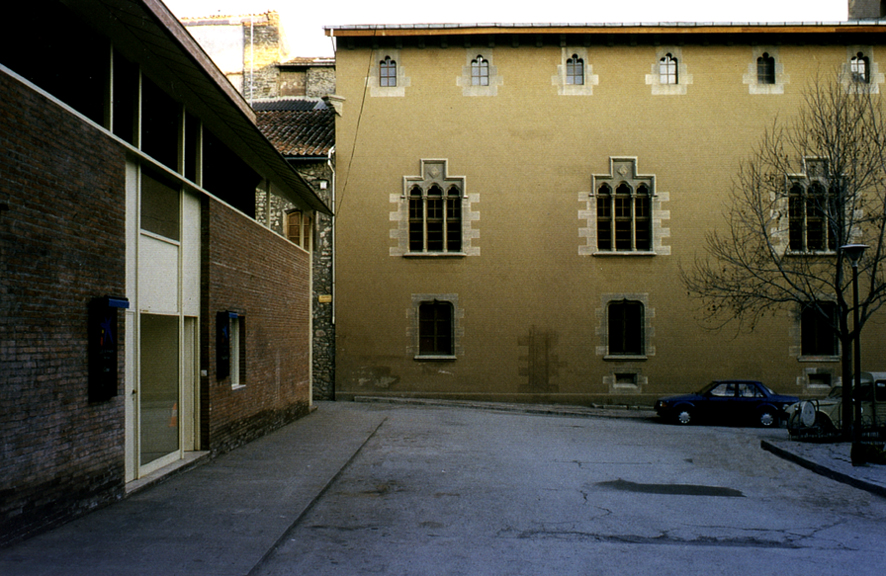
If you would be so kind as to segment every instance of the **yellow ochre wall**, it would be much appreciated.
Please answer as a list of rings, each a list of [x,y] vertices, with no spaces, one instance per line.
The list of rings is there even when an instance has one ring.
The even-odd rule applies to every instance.
[[[536,44],[534,35],[516,44],[499,38],[491,50],[491,64],[503,81],[494,96],[464,96],[457,79],[472,56],[490,54],[488,37],[473,39],[469,48],[461,37],[444,47],[430,40],[421,48],[412,40],[375,39],[377,46],[340,38],[336,55],[337,95],[346,98],[337,125],[337,346],[336,397],[367,395],[423,396],[488,400],[648,404],[662,394],[695,390],[713,378],[760,378],[781,394],[811,395],[805,372],[810,367],[840,376],[839,362],[799,362],[797,321],[792,310],[760,323],[752,334],[737,334],[733,326],[716,333],[702,328],[697,301],[688,298],[680,280],[680,266],[688,267],[703,250],[705,233],[722,224],[723,207],[741,159],[748,156],[776,115],[789,116],[801,105],[803,88],[818,75],[830,82],[848,59],[847,43],[791,45],[785,38],[764,38],[760,44],[739,44],[733,35],[729,41],[704,45],[674,37],[655,44],[616,42],[586,45],[586,78],[598,80],[591,95],[561,96],[551,79],[574,45]],[[394,198],[404,192],[403,178],[421,174],[422,159],[446,159],[449,175],[464,177],[477,236],[470,241],[480,254],[456,258],[412,258],[390,254],[397,245]],[[659,200],[664,253],[648,256],[579,254],[588,242],[579,230],[596,224],[579,214],[587,209],[592,176],[609,174],[611,157],[636,157],[638,174],[653,175]],[[605,342],[600,330],[604,294],[645,294],[649,332],[646,360],[608,361],[598,350]],[[415,361],[413,321],[409,315],[413,294],[457,294],[458,354],[454,361]],[[680,82],[692,78],[683,95],[654,95],[646,77],[657,70],[657,51],[676,46],[686,67]],[[756,48],[769,41],[786,80],[783,94],[750,94],[743,77],[756,69]],[[378,96],[365,84],[373,62],[396,47],[403,96]],[[531,338],[546,338],[547,387],[531,386],[526,372]],[[864,369],[886,369],[878,363],[884,340],[883,324],[870,322],[862,348]],[[621,372],[639,374],[638,387],[614,387],[611,378]],[[886,48],[877,45],[870,54],[873,67]]]

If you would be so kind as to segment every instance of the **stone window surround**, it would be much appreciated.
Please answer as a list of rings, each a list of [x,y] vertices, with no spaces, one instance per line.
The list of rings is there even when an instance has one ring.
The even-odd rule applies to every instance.
[[[602,377],[602,383],[608,387],[609,395],[642,394],[644,389],[648,384],[648,376],[644,375],[641,367],[632,363],[626,363],[623,367],[613,368],[606,374]],[[623,375],[632,375],[635,382],[631,383],[622,381]]]
[[[742,82],[748,86],[749,94],[783,94],[785,84],[790,84],[790,76],[784,72],[784,66],[780,56],[778,47],[774,46],[753,46],[752,51],[751,59],[748,65],[747,71],[742,77]],[[757,60],[765,53],[774,59],[775,67],[775,84],[762,84],[758,83],[758,75]]]
[[[654,333],[653,321],[655,314],[655,309],[649,306],[649,293],[605,293],[600,295],[601,301],[601,306],[595,310],[596,320],[596,326],[595,333],[598,338],[599,343],[595,351],[597,356],[601,356],[607,361],[630,363],[640,361],[644,361],[649,357],[655,355],[655,348],[652,344]],[[643,305],[643,331],[644,353],[640,355],[610,355],[608,343],[609,328],[608,323],[608,307],[611,302],[623,300],[636,301]],[[613,374],[636,371],[629,366],[621,367],[612,370]]]
[[[688,73],[688,67],[685,62],[681,48],[676,46],[661,46],[656,48],[656,54],[654,62],[651,65],[651,73],[646,75],[646,84],[651,86],[651,91],[653,95],[683,95],[687,93],[687,86],[693,84],[693,75]],[[659,67],[661,59],[667,56],[669,53],[677,62],[677,84],[667,84],[661,83],[660,72]]]
[[[840,81],[847,92],[878,94],[880,93],[880,84],[886,83],[886,77],[883,73],[879,72],[879,65],[875,60],[874,47],[869,45],[852,45],[846,47],[846,57],[842,65],[840,76]],[[862,83],[854,81],[851,69],[851,60],[860,52],[868,58],[869,70],[869,83]]]
[[[662,244],[663,239],[670,237],[670,229],[662,227],[662,221],[670,218],[669,211],[662,209],[662,204],[669,201],[669,192],[658,192],[655,183],[655,175],[637,174],[638,157],[610,157],[609,159],[609,174],[592,174],[592,191],[578,193],[578,200],[585,204],[585,208],[578,211],[578,219],[586,222],[586,226],[579,229],[579,237],[586,238],[586,244],[578,246],[579,255],[588,256],[618,257],[670,255],[672,247]],[[630,182],[641,179],[651,181],[650,189],[651,193],[652,244],[651,251],[599,251],[597,239],[597,212],[596,191],[603,182],[608,181],[616,185],[612,186],[613,191],[622,180]],[[636,189],[636,185],[630,185]]]
[[[828,367],[815,366],[813,367],[807,367],[803,368],[802,374],[796,378],[796,382],[797,386],[803,389],[805,393],[813,394],[821,396],[828,393],[830,389],[836,382],[839,375],[839,369]],[[830,385],[820,385],[813,382],[815,375],[827,375]]]
[[[462,68],[461,75],[456,78],[456,85],[462,88],[462,94],[467,97],[482,96],[496,96],[498,92],[498,87],[504,85],[504,79],[498,72],[498,68],[494,64],[494,52],[492,47],[469,47],[465,48],[466,62]],[[473,85],[472,72],[472,61],[476,60],[479,55],[488,62],[489,82],[488,86]]]
[[[561,62],[557,66],[557,74],[551,77],[551,81],[552,85],[557,87],[558,95],[563,96],[574,96],[593,95],[593,86],[599,85],[599,76],[592,73],[593,68],[588,59],[588,52],[587,48],[581,47],[567,47],[561,47]],[[584,85],[566,84],[566,63],[573,55],[577,55],[584,63]]]
[[[824,254],[835,254],[831,249],[821,252],[791,252],[790,247],[790,225],[789,192],[794,182],[801,182],[806,189],[816,177],[816,166],[826,162],[826,158],[810,156],[803,159],[803,172],[795,174],[786,174],[784,192],[774,203],[774,207],[772,211],[772,220],[777,223],[777,227],[772,234],[773,246],[780,255],[791,254],[797,256],[803,256],[809,254],[819,255]],[[849,235],[851,240],[860,234],[860,230],[852,229]],[[858,221],[862,214],[858,210],[853,220]]]
[[[390,237],[397,241],[397,245],[390,248],[389,255],[416,258],[457,258],[480,255],[480,248],[472,245],[472,241],[480,237],[480,231],[473,228],[472,223],[480,220],[480,212],[470,210],[480,199],[478,194],[466,194],[466,177],[449,175],[448,166],[448,159],[421,159],[421,176],[403,176],[401,194],[390,194],[390,202],[396,205],[395,210],[389,213],[389,219],[393,226],[390,231]],[[414,253],[409,251],[409,189],[414,185],[428,186],[432,183],[438,183],[444,190],[454,183],[462,190],[462,252],[430,252]]]
[[[412,85],[410,77],[406,76],[405,69],[401,60],[400,50],[395,48],[389,49],[379,49],[373,50],[371,56],[372,60],[369,69],[369,74],[366,80],[366,84],[369,89],[370,97],[404,97],[406,92],[406,88]],[[380,86],[380,63],[387,57],[396,62],[396,86],[386,87]]]
[[[453,361],[464,356],[464,349],[462,345],[462,339],[464,335],[463,323],[464,309],[458,306],[458,293],[439,293],[437,294],[411,294],[411,307],[406,310],[407,327],[406,334],[409,342],[406,353],[416,361]],[[422,303],[436,300],[440,302],[447,302],[451,304],[453,313],[452,323],[453,339],[452,343],[453,355],[424,355],[420,354],[419,308]]]

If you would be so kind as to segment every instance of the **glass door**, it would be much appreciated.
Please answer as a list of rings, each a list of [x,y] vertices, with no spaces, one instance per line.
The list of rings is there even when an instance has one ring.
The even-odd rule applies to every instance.
[[[140,372],[138,428],[139,458],[140,476],[180,458],[180,430],[179,426],[180,394],[180,317],[170,315],[140,314]]]

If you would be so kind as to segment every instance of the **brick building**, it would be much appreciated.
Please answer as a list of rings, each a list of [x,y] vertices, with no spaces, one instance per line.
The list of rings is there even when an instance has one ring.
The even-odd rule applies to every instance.
[[[256,222],[256,189],[291,203],[306,221],[331,212],[308,184],[282,158],[256,126],[254,112],[159,0],[37,0],[5,8],[7,16],[21,22],[39,13],[41,25],[32,30],[30,50],[20,50],[14,34],[0,38],[0,358],[0,543],[10,542],[114,500],[144,483],[208,453],[228,450],[308,412],[311,406],[311,252]]]
[[[336,126],[337,155],[346,159],[337,170],[337,345],[336,390],[339,399],[359,395],[425,396],[492,400],[594,403],[652,403],[657,396],[697,389],[714,378],[760,378],[784,394],[811,395],[824,393],[840,374],[840,348],[829,326],[798,307],[762,319],[752,333],[703,329],[698,301],[688,297],[680,272],[704,253],[705,233],[725,224],[724,204],[739,167],[777,116],[788,117],[803,104],[803,89],[819,74],[879,98],[882,91],[886,31],[881,2],[852,2],[853,21],[828,23],[494,24],[367,25],[326,28],[336,42],[336,94],[345,102]],[[882,350],[886,337],[881,321],[866,325],[861,350]],[[792,244],[790,257],[806,258],[814,252]],[[809,183],[804,159],[791,177]],[[806,224],[794,213],[791,230]],[[872,351],[869,370],[879,369]]]
[[[315,193],[334,210],[334,146],[335,140],[333,107],[327,106],[328,98],[335,90],[335,63],[333,58],[299,57],[289,59],[285,32],[277,12],[254,15],[183,17],[181,21],[219,68],[255,109],[260,129],[267,135],[286,159],[311,185]],[[261,191],[256,193],[256,208],[259,221],[269,228],[299,244],[308,241],[318,248],[313,267],[314,333],[312,356],[313,362],[314,400],[334,399],[335,322],[334,305],[334,226],[332,216],[323,216],[305,222],[307,228],[293,219],[299,212],[293,204],[279,197],[277,202]]]

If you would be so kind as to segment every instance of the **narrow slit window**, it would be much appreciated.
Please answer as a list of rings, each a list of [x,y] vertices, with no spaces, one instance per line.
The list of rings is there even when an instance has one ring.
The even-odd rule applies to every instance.
[[[598,190],[597,195],[597,223],[598,249],[602,251],[611,251],[613,248],[612,231],[612,192],[610,186],[604,183]]]
[[[584,62],[577,54],[573,54],[571,58],[567,59],[566,68],[566,85],[584,85]]]

